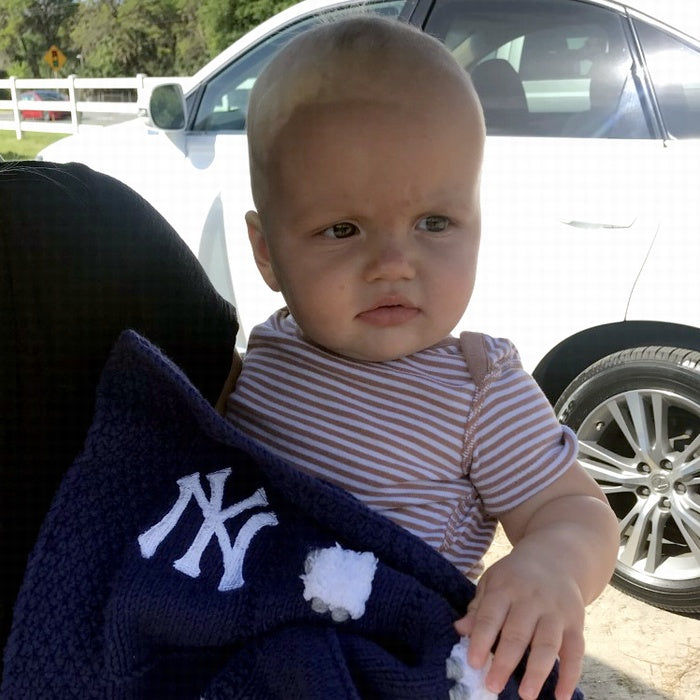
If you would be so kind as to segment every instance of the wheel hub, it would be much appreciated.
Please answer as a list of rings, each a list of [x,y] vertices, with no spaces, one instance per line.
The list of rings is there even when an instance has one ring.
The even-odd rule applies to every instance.
[[[669,492],[671,488],[671,484],[669,480],[666,475],[662,474],[655,474],[651,476],[649,481],[651,490],[656,493],[661,494],[665,494]]]

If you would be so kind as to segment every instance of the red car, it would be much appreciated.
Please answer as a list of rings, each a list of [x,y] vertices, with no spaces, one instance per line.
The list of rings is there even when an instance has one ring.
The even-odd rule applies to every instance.
[[[33,109],[20,105],[19,109],[21,110],[23,119],[37,119],[47,121],[53,121],[69,117],[70,111],[61,111]],[[22,93],[19,97],[20,102],[33,101],[65,101],[69,98],[59,92],[54,90],[35,90]]]

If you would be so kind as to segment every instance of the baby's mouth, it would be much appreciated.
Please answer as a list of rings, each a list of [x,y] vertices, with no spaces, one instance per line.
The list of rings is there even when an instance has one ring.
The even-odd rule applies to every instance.
[[[369,309],[358,314],[357,318],[376,327],[389,327],[401,325],[414,319],[420,312],[418,308],[407,302],[391,301],[386,302],[381,302]]]

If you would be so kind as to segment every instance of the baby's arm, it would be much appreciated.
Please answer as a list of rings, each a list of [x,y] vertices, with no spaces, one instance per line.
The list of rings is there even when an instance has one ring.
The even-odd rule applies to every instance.
[[[584,652],[583,628],[585,607],[600,594],[609,580],[615,565],[619,542],[617,520],[597,485],[577,462],[553,483],[501,517],[501,522],[513,546],[511,553],[490,567],[481,578],[467,614],[455,624],[458,634],[470,637],[469,663],[481,669],[500,633],[493,661],[486,678],[487,687],[494,692],[500,692],[528,647],[530,654],[519,692],[524,700],[536,698],[557,657],[560,657],[560,673],[556,691],[557,700],[571,697],[580,676]]]

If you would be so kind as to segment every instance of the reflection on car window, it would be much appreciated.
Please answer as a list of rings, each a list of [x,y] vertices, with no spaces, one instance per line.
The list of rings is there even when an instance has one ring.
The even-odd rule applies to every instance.
[[[194,121],[193,130],[210,132],[212,131],[244,131],[249,96],[255,80],[264,67],[278,51],[295,36],[319,22],[320,14],[287,27],[273,36],[265,39],[240,58],[227,66],[205,86],[203,96]],[[405,4],[405,0],[391,0],[372,4],[362,4],[363,9],[372,11],[385,16],[398,17]]]
[[[308,20],[297,24],[261,43],[235,62],[230,64],[206,84],[193,127],[194,131],[242,131],[245,127],[245,121],[249,96],[256,77],[271,58],[284,44],[310,24]]]
[[[635,25],[641,44],[664,122],[669,134],[676,138],[700,138],[700,52],[694,49],[672,36],[641,21],[636,21]]]
[[[626,138],[649,138],[650,134],[632,74],[632,61],[620,16],[613,11],[577,2],[514,0],[474,0],[467,2],[452,0],[437,4],[427,23],[426,31],[443,39],[463,67],[470,72],[484,109],[488,132],[493,135],[512,135]]]

